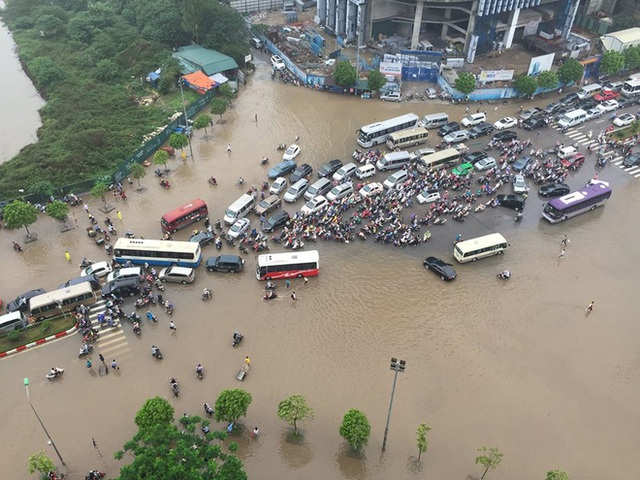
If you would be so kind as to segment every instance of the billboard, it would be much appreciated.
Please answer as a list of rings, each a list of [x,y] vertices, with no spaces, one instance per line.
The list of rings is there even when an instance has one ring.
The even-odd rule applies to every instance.
[[[551,53],[535,57],[531,59],[529,69],[527,75],[530,76],[536,76],[542,72],[551,70],[555,56],[555,53]]]
[[[482,83],[497,81],[509,81],[513,79],[514,74],[514,70],[489,70],[485,71],[481,71],[479,75],[479,81]]]
[[[379,68],[380,72],[384,75],[390,75],[400,77],[402,72],[402,64],[397,62],[391,63],[393,62],[381,62]]]

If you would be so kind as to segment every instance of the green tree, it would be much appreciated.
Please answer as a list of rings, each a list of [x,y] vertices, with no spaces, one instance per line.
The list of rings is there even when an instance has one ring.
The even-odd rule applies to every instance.
[[[251,26],[251,28],[252,32],[258,35],[266,36],[267,33],[271,27],[270,25],[261,23],[256,23]]]
[[[165,167],[169,158],[169,153],[164,150],[160,150],[156,151],[153,157],[153,163],[156,165],[161,165]]]
[[[130,167],[129,169],[130,175],[138,181],[138,184],[139,188],[142,188],[141,183],[141,179],[146,175],[146,171],[144,167],[140,164],[136,162],[134,162]]]
[[[560,66],[557,73],[559,81],[564,85],[581,80],[584,73],[584,67],[578,60],[574,59],[568,59]]]
[[[33,454],[28,458],[28,465],[27,470],[30,475],[37,471],[45,475],[51,472],[55,472],[56,468],[52,459],[46,456],[44,451],[40,451]]]
[[[557,469],[552,471],[547,472],[546,479],[544,480],[569,480],[569,478],[566,472],[565,472],[561,470]]]
[[[135,423],[140,429],[153,427],[157,425],[169,425],[173,420],[175,411],[173,407],[166,399],[157,396],[147,400],[142,407],[136,414],[135,419]]]
[[[226,112],[228,104],[227,100],[221,97],[215,97],[210,101],[211,113],[214,114],[219,115],[222,120],[222,115]]]
[[[64,70],[54,62],[51,58],[45,57],[37,57],[27,64],[28,68],[39,87],[43,89],[49,89],[57,82],[61,80],[65,77]]]
[[[600,73],[604,75],[616,75],[624,68],[625,64],[625,59],[624,54],[616,51],[610,50],[605,52],[602,56],[600,63],[599,68]]]
[[[623,50],[623,54],[625,59],[625,68],[630,69],[637,69],[640,65],[640,46],[633,46]]]
[[[202,44],[205,37],[212,29],[216,12],[215,6],[211,0],[186,0],[182,2],[182,27],[185,32],[190,32],[192,40],[197,44]]]
[[[356,79],[357,74],[356,69],[348,60],[343,60],[338,62],[337,63],[333,74],[333,78],[336,84],[343,87],[353,86],[356,82],[357,78]]]
[[[294,427],[294,434],[298,435],[297,422],[312,419],[314,415],[313,408],[309,407],[304,396],[300,395],[292,395],[279,403],[277,414],[280,419],[285,421]]]
[[[46,206],[46,213],[51,217],[57,220],[61,221],[66,220],[69,210],[69,206],[64,201],[56,200]]]
[[[64,24],[62,20],[56,16],[48,14],[49,15],[44,15],[37,19],[35,26],[36,30],[39,32],[41,37],[45,38],[49,37],[53,37],[57,35],[62,32],[64,28]]]
[[[198,130],[203,129],[205,130],[205,135],[207,135],[207,128],[211,123],[211,118],[206,114],[202,114],[195,118],[193,125],[194,128]]]
[[[169,138],[169,145],[174,148],[182,150],[189,144],[189,140],[187,135],[180,133],[173,133]]]
[[[481,454],[476,457],[475,464],[481,464],[485,469],[485,470],[481,477],[482,480],[490,469],[492,470],[496,468],[501,462],[503,455],[498,448],[492,447],[483,447],[477,450]]]
[[[54,186],[50,181],[46,180],[42,180],[34,183],[28,187],[27,191],[31,195],[35,195],[39,196],[41,200],[49,199],[53,195],[54,191]]]
[[[386,79],[379,70],[372,70],[369,74],[367,79],[368,83],[369,90],[378,90],[386,84]]]
[[[467,96],[471,94],[476,88],[476,81],[475,77],[472,73],[464,72],[459,74],[455,80],[454,85],[455,89]]]
[[[416,434],[417,445],[419,450],[418,461],[419,462],[421,458],[421,454],[427,451],[428,447],[427,433],[432,429],[425,424],[426,423],[421,423],[418,428]]]
[[[96,198],[100,198],[104,204],[105,210],[109,209],[106,199],[106,193],[110,190],[107,184],[103,182],[97,182],[94,186],[90,191],[91,195]]]
[[[36,222],[37,218],[37,211],[36,207],[28,203],[26,203],[20,200],[14,200],[13,202],[5,206],[3,211],[3,215],[6,227],[10,229],[15,229],[25,227],[27,235],[31,235],[29,231],[28,226]]]
[[[532,98],[537,88],[538,84],[535,78],[527,76],[526,73],[515,78],[514,83],[515,89],[519,91],[521,95],[525,97]]]
[[[181,74],[181,66],[178,60],[172,56],[164,59],[161,65],[161,71],[158,86],[159,93],[165,94],[170,92],[176,88],[176,83]]]
[[[229,82],[226,82],[220,86],[219,89],[219,94],[230,103],[232,99],[236,97],[236,92],[233,90],[229,84]]]
[[[365,414],[355,409],[350,409],[344,416],[343,421],[339,429],[340,434],[349,444],[354,449],[358,449],[363,446],[367,446],[370,433],[370,425]]]
[[[95,79],[103,81],[110,81],[118,79],[120,75],[120,71],[118,66],[113,60],[109,59],[101,59],[97,64],[95,68]]]
[[[540,73],[537,77],[537,83],[539,87],[543,89],[548,90],[558,87],[558,77],[556,73],[552,71],[548,70],[549,71],[544,71]]]
[[[215,413],[214,413],[216,421],[223,421],[235,424],[239,418],[245,416],[252,399],[251,394],[241,389],[228,389],[221,392],[215,403]]]

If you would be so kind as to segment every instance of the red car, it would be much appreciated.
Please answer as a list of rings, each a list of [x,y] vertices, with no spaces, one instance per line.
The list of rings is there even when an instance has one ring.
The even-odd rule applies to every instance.
[[[603,92],[594,96],[594,100],[598,102],[615,99],[619,96],[619,94],[611,90],[604,90]]]
[[[584,164],[585,158],[583,154],[578,153],[566,158],[561,160],[562,165],[566,167],[571,170],[576,170],[580,168]]]

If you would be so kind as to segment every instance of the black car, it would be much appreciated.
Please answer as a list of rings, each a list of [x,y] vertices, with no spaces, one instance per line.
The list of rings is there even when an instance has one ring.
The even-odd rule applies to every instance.
[[[468,154],[462,157],[461,162],[462,163],[467,163],[474,164],[480,160],[481,160],[488,157],[487,153],[483,151],[475,151],[473,152]]]
[[[469,130],[469,138],[476,138],[480,136],[484,136],[488,135],[493,132],[494,126],[486,122],[484,122],[474,127]]]
[[[578,94],[574,92],[567,95],[563,97],[558,101],[566,106],[569,106],[574,104],[580,100]]]
[[[278,228],[284,227],[285,225],[289,223],[290,219],[288,212],[282,210],[277,212],[262,223],[262,230],[267,233],[271,233]]]
[[[199,243],[201,247],[206,246],[214,242],[215,238],[213,234],[206,231],[204,231],[191,236],[189,240],[190,242]]]
[[[507,195],[501,194],[496,197],[498,202],[500,206],[502,206],[513,209],[517,211],[524,209],[526,199],[523,195],[515,194],[509,194]]]
[[[113,280],[113,281],[103,286],[101,292],[102,297],[106,298],[111,295],[115,295],[121,297],[126,295],[133,296],[140,292],[140,283],[138,277],[127,277]]]
[[[547,126],[548,122],[546,118],[542,116],[533,116],[523,122],[523,128],[527,130],[533,130]]]
[[[446,135],[455,131],[461,130],[460,129],[460,124],[457,122],[453,121],[446,124],[441,127],[437,132],[438,136],[444,137]]]
[[[563,107],[556,110],[553,115],[556,120],[558,120],[562,118],[566,113],[573,110],[573,108],[565,106],[563,106]]]
[[[640,163],[640,153],[633,153],[625,157],[622,163],[624,167],[632,167]]]
[[[15,311],[24,311],[28,310],[29,306],[29,300],[34,297],[42,294],[46,293],[46,290],[41,288],[29,291],[19,296],[7,305],[6,310],[8,314]]]
[[[618,108],[619,110],[636,104],[636,99],[633,98],[619,97],[615,99],[617,101],[619,106]]]
[[[71,286],[86,282],[90,282],[92,289],[96,290],[100,288],[100,281],[96,274],[84,276],[74,278],[70,280],[65,283],[58,286],[57,289],[62,289]]]
[[[512,140],[517,139],[518,135],[517,132],[509,130],[505,130],[497,133],[493,136],[493,140],[496,141],[508,141]]]
[[[563,107],[563,104],[559,102],[552,102],[545,107],[544,110],[547,114],[552,114],[559,109]]]
[[[319,178],[323,178],[330,177],[339,169],[343,166],[343,162],[338,159],[334,159],[324,164],[318,169],[317,173]]]
[[[240,256],[234,255],[222,255],[218,256],[210,257],[206,260],[205,267],[207,271],[212,272],[218,271],[221,272],[227,272],[234,273],[243,270],[244,260]]]
[[[548,184],[542,186],[537,192],[543,197],[556,197],[565,195],[570,193],[570,188],[567,184],[563,183],[554,183]]]
[[[523,170],[533,161],[533,157],[529,156],[525,156],[516,160],[512,165],[512,169],[517,172],[521,172]]]
[[[457,274],[452,265],[445,262],[435,257],[431,256],[426,258],[423,262],[423,264],[427,269],[431,270],[439,276],[443,280],[450,281],[456,278]]]
[[[303,178],[307,178],[312,172],[312,167],[308,164],[303,164],[298,166],[290,176],[290,181],[292,185],[299,180]]]

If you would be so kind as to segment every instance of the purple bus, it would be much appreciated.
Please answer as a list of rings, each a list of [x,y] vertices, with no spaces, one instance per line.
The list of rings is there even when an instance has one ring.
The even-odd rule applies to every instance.
[[[566,220],[566,219],[595,209],[606,202],[610,198],[612,191],[606,182],[592,180],[588,185],[579,190],[554,199],[545,204],[542,213],[544,218],[551,223],[557,223]]]

